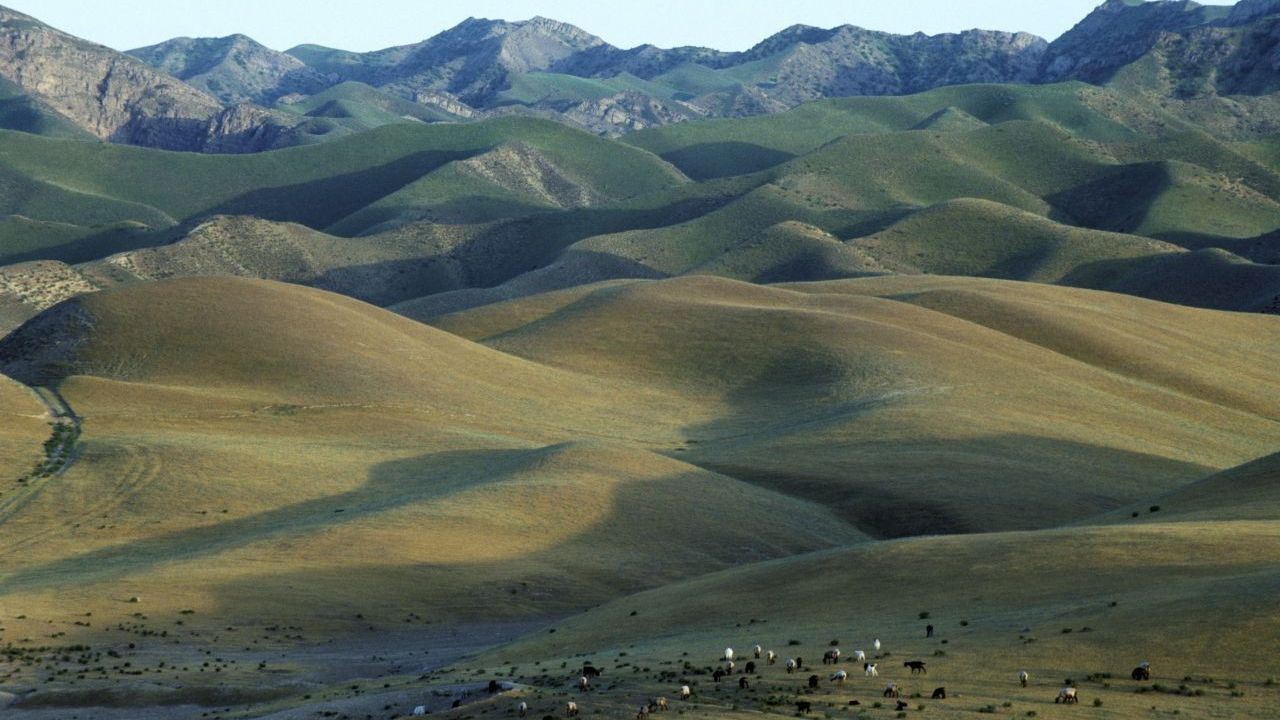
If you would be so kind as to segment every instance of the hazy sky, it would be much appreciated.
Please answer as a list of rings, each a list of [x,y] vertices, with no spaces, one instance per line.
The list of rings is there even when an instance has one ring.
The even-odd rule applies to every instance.
[[[661,46],[700,45],[726,50],[742,50],[784,27],[798,23],[827,27],[848,23],[872,29],[903,33],[921,31],[931,34],[974,28],[1027,31],[1051,39],[1069,29],[1102,0],[625,0],[364,0],[10,0],[0,0],[3,4],[36,17],[62,30],[122,50],[153,44],[175,36],[222,36],[240,32],[280,51],[305,42],[362,51],[420,41],[471,16],[516,20],[541,15],[573,23],[617,46],[629,47],[648,42]],[[1229,0],[1218,0],[1215,4],[1235,4]]]

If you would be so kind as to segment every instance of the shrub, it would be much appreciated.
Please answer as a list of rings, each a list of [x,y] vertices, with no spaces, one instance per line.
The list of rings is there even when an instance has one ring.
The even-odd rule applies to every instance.
[[[922,611],[918,613],[919,619],[928,619],[930,616],[930,612],[926,611]]]

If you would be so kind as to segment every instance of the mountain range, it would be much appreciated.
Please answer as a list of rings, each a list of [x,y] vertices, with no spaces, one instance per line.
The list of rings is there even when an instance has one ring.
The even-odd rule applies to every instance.
[[[739,53],[696,47],[619,49],[575,26],[542,17],[516,22],[473,18],[419,43],[362,54],[307,44],[276,52],[241,34],[222,38],[180,38],[122,53],[69,36],[20,13],[0,8],[0,77],[12,84],[10,103],[21,102],[26,110],[0,116],[4,127],[71,126],[99,139],[151,147],[212,152],[248,152],[328,140],[384,123],[474,120],[509,113],[554,118],[607,136],[696,119],[772,114],[821,98],[912,94],[939,87],[979,83],[1041,84],[1074,80],[1119,87],[1166,101],[1180,118],[1208,123],[1220,105],[1236,109],[1233,119],[1216,119],[1215,133],[1246,138],[1275,130],[1268,113],[1276,103],[1275,38],[1280,26],[1280,5],[1274,0],[1243,0],[1235,6],[1203,6],[1189,0],[1109,0],[1053,43],[1029,34],[976,30],[934,36],[889,34],[846,25],[831,29],[792,26]]]

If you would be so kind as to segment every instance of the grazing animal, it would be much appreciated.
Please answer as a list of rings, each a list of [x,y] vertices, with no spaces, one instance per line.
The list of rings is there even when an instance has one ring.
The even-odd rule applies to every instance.
[[[1136,681],[1150,681],[1150,672],[1148,667],[1138,666],[1133,669],[1131,673],[1132,679]]]
[[[925,668],[925,661],[907,661],[903,663],[903,666],[911,669],[912,674],[922,673],[923,674],[927,674],[927,670]]]
[[[681,685],[679,692],[679,696],[681,700],[689,700],[691,696],[691,690],[690,686],[686,685]]]
[[[795,659],[796,664],[798,669],[803,669],[803,658],[799,656],[798,655]]]
[[[760,645],[755,645],[753,653],[755,658],[759,660],[762,656],[763,650]]]
[[[602,670],[599,669],[589,664],[583,666],[581,674],[589,678],[594,677],[598,677],[602,675]]]
[[[528,705],[526,701],[521,701],[517,706],[517,710],[519,717],[525,717],[527,713],[528,709]]]
[[[754,674],[756,671],[756,664],[752,661],[748,661],[744,667],[744,672],[748,674]]]
[[[795,703],[797,710],[800,714],[805,714],[809,713],[812,707],[811,703],[807,701],[796,701]]]
[[[826,651],[823,656],[823,664],[838,664],[841,654],[839,648],[833,648]]]
[[[500,690],[500,686],[497,680],[490,680],[487,687],[487,691],[491,694],[497,694]]]
[[[637,715],[637,720],[646,720],[649,715],[649,706],[646,704],[640,706]]]
[[[655,711],[667,711],[669,708],[669,704],[667,699],[664,695],[654,699],[650,704],[651,709]]]
[[[412,712],[412,716],[425,716],[426,712],[426,707],[423,705],[419,705],[414,708]]]
[[[1059,692],[1055,700],[1055,704],[1060,702],[1063,704],[1078,704],[1079,700],[1076,687],[1063,687]]]
[[[786,662],[786,672],[789,674],[793,673],[797,667],[795,659],[788,659]]]
[[[775,664],[777,658],[777,654],[771,650],[766,653],[767,664],[771,665]]]
[[[931,698],[937,700],[942,699],[946,699],[946,691],[945,687],[937,687],[933,692]]]
[[[876,652],[879,652],[881,648],[881,643],[878,638],[873,641],[873,647]]]
[[[878,672],[876,664],[864,663],[864,673],[866,677],[878,677]]]
[[[726,674],[724,670],[718,669],[714,671],[713,676],[714,682],[719,683]]]
[[[739,678],[739,682],[738,684],[740,689],[749,689],[749,683],[748,678],[744,675]]]
[[[566,715],[569,717],[573,717],[577,716],[579,711],[576,702],[572,701],[568,701],[566,704]]]
[[[1028,686],[1029,678],[1029,674],[1024,670],[1019,672],[1018,676],[1021,686],[1024,688]]]
[[[724,665],[726,673],[732,675],[736,667],[735,663],[732,661],[725,661]]]
[[[812,689],[816,689],[818,687],[820,679],[818,675],[811,675],[808,679],[808,687]]]
[[[589,688],[589,683],[588,679],[585,675],[580,677],[578,682],[580,690],[585,691]]]
[[[728,661],[732,661],[734,658],[734,652],[732,648],[726,648],[724,652],[724,660]]]
[[[867,659],[866,655],[864,651],[860,649],[854,651],[854,662],[861,663],[865,664]]]
[[[896,710],[900,712],[906,710],[909,704],[906,701],[898,700],[896,704]]]
[[[843,685],[848,676],[846,671],[842,670],[839,670],[831,674],[830,681],[838,684]]]
[[[890,681],[883,692],[883,697],[888,698],[900,698],[901,692],[895,682]]]

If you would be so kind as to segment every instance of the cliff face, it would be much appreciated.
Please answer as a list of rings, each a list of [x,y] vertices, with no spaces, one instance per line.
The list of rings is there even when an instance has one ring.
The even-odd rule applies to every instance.
[[[200,151],[237,143],[258,131],[249,132],[238,122],[227,122],[223,105],[215,98],[126,55],[63,33],[20,13],[0,7],[0,74],[25,92],[39,98],[78,127],[103,140],[167,149]],[[263,149],[249,143],[245,149]]]

